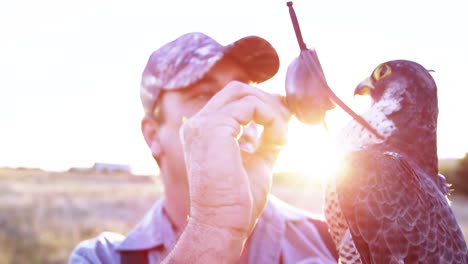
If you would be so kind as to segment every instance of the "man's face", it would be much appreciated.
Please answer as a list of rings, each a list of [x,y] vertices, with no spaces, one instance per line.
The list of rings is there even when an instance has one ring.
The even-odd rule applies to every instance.
[[[201,80],[187,88],[171,91],[166,91],[161,94],[159,105],[160,109],[160,117],[157,131],[158,139],[161,145],[162,153],[158,160],[160,168],[165,177],[169,177],[173,180],[187,182],[187,177],[185,167],[184,157],[179,136],[179,130],[182,124],[184,118],[189,118],[201,110],[208,101],[219,91],[232,80],[244,82],[248,82],[248,76],[242,68],[230,59],[224,58],[215,65]]]

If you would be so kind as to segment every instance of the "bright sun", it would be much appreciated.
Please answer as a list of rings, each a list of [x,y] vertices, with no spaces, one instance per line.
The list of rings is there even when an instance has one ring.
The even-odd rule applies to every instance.
[[[326,120],[331,132],[326,131],[324,127],[320,125],[306,125],[299,122],[296,118],[292,118],[289,124],[288,139],[288,143],[281,152],[275,167],[275,171],[280,172],[295,172],[303,174],[315,181],[325,179],[336,172],[341,164],[341,159],[344,154],[343,149],[336,141],[336,135],[352,118],[337,106],[336,108],[326,113]],[[356,113],[361,114],[369,108],[371,103],[370,98],[360,96],[352,99],[348,104]]]
[[[288,143],[281,152],[274,169],[278,172],[296,172],[307,175],[312,180],[323,180],[335,172],[338,166],[341,155],[335,145],[333,136],[328,134],[326,130],[321,125],[311,126],[302,124],[294,118],[290,123],[288,135]]]

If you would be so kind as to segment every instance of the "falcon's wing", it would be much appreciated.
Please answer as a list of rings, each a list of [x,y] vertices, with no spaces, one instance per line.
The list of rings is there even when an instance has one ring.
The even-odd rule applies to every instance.
[[[410,165],[410,161],[396,153],[369,149],[353,153],[347,161],[347,165],[340,173],[337,178],[337,192],[341,209],[347,221],[356,246],[364,263],[395,263],[399,260],[404,260],[406,264],[421,261],[425,263],[464,263],[467,253],[466,244],[461,231],[447,200],[431,179],[420,169]]]

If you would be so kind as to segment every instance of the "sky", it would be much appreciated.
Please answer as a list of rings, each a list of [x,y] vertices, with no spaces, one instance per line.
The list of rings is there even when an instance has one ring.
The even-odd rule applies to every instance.
[[[280,70],[274,78],[258,86],[268,91],[284,94],[284,81],[287,65],[300,54],[285,1],[271,0],[208,1],[90,0],[75,1],[67,0],[19,0],[0,2],[0,167],[34,167],[56,170],[65,170],[71,167],[90,167],[95,162],[127,164],[138,174],[157,174],[157,169],[141,135],[140,122],[143,112],[139,97],[139,88],[141,73],[151,52],[167,42],[187,32],[198,31],[206,33],[225,45],[247,35],[257,35],[266,38],[277,49],[281,63]],[[438,152],[440,158],[458,158],[468,152],[468,128],[466,121],[468,92],[465,83],[468,67],[468,40],[466,32],[468,21],[465,5],[462,0],[430,1],[375,1],[367,0],[345,1],[327,1],[295,0],[294,5],[306,44],[316,49],[330,87],[353,109],[362,110],[362,100],[352,98],[354,87],[372,71],[379,63],[395,59],[413,60],[432,70],[439,90]],[[278,170],[310,166],[310,159],[318,160],[333,153],[326,149],[330,138],[320,126],[306,126],[292,120],[290,130],[290,143],[278,162]],[[327,119],[332,133],[345,125],[349,118],[338,108],[328,114]]]

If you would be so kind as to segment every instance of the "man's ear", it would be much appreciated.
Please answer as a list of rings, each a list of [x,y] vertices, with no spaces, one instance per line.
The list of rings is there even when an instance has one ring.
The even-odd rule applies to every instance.
[[[146,116],[142,118],[141,127],[142,133],[147,144],[151,151],[153,156],[157,159],[161,156],[162,152],[162,148],[158,135],[158,126],[155,120],[147,116]]]

